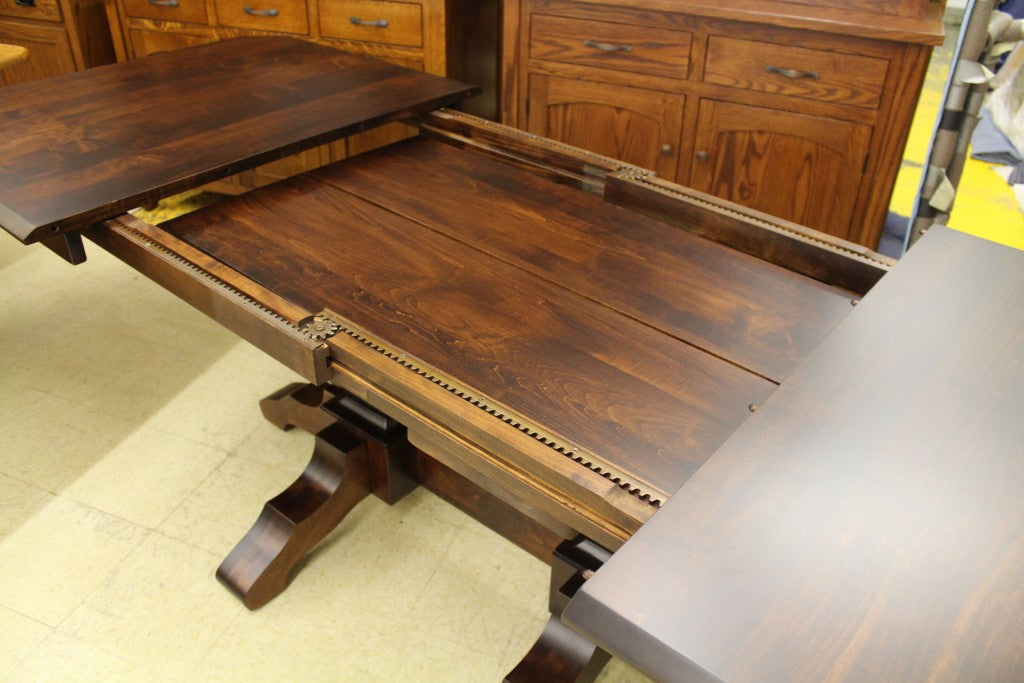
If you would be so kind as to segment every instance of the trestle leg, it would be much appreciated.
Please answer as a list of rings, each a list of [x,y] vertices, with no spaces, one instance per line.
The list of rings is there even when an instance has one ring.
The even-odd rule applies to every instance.
[[[404,427],[374,410],[354,397],[334,388],[295,384],[281,390],[261,401],[261,409],[269,421],[284,430],[293,426],[317,431],[313,455],[304,472],[292,485],[265,505],[262,514],[217,570],[217,578],[239,596],[248,609],[259,608],[284,590],[295,567],[306,553],[337,526],[348,512],[371,492],[392,504],[417,486],[412,474],[412,449],[406,438]]]
[[[583,536],[559,545],[553,556],[549,606],[551,615],[539,639],[520,662],[504,679],[509,683],[524,683],[536,681],[569,682],[593,681],[610,659],[609,654],[563,623],[560,617],[569,601],[588,576],[610,558],[611,553]]]

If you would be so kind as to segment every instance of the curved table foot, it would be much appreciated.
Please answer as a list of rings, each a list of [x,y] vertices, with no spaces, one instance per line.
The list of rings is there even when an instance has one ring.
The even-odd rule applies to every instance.
[[[610,659],[610,655],[564,624],[557,615],[552,614],[538,640],[527,654],[520,662],[505,678],[506,683],[532,683],[536,681],[564,682],[580,682],[593,681]]]
[[[283,492],[267,503],[256,523],[217,569],[217,578],[241,598],[246,607],[256,610],[285,589],[292,570],[306,552],[331,531],[351,509],[370,492],[368,457],[365,443],[341,425],[332,424],[317,433],[313,456],[302,475]]]
[[[581,535],[575,539],[562,542],[554,552],[551,565],[552,570],[549,599],[550,617],[541,635],[532,648],[514,669],[505,677],[505,681],[513,683],[530,683],[534,681],[579,682],[593,681],[610,659],[610,655],[561,621],[560,616],[574,594],[587,578],[611,557],[611,552]]]

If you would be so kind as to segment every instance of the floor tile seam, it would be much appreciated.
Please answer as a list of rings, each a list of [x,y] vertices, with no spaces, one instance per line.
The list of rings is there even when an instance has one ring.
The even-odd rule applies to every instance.
[[[141,429],[152,430],[158,435],[182,440],[192,445],[204,447],[209,450],[219,452],[225,457],[231,456],[234,449],[244,443],[245,437],[237,444],[227,447],[212,440],[205,440],[186,433],[173,431],[173,429],[162,426],[161,422],[155,421],[156,413],[146,419],[139,427]],[[173,418],[166,422],[171,425],[181,422],[181,418]]]
[[[297,427],[292,427],[288,432],[303,438],[309,438],[308,455],[304,455],[300,463],[297,459],[294,464],[284,465],[269,464],[256,458],[247,455],[243,446],[262,428],[258,423],[261,418],[256,417],[252,428],[242,440],[229,451],[229,456],[238,458],[246,462],[279,471],[296,479],[307,466],[313,454],[315,436]],[[285,487],[292,482],[291,481],[285,482]]]
[[[495,659],[500,663],[509,652],[514,638],[520,632],[520,628],[515,628],[509,639],[504,645],[500,654],[495,650],[482,649],[465,640],[450,637],[446,631],[428,630],[416,622],[405,626],[406,630],[410,630],[422,636],[452,644],[481,655]],[[529,614],[528,610],[522,610],[513,605],[513,609],[519,612],[516,617],[522,617]],[[537,637],[541,632],[541,628],[537,629]]]
[[[34,653],[40,649],[48,637],[58,629],[42,621],[11,606],[0,604],[0,607],[20,616],[30,620],[46,628],[48,632],[40,641],[30,648],[28,652],[15,663],[7,676],[0,678],[3,681],[12,680],[17,680],[14,675],[28,660]]]
[[[147,532],[134,547],[128,550],[85,597],[72,609],[67,613],[53,629],[103,651],[121,658],[146,670],[151,671],[147,662],[141,661],[112,652],[103,647],[99,644],[82,638],[72,631],[64,628],[68,621],[85,606],[97,592],[106,587],[111,578],[125,567],[135,553],[139,552],[145,543],[156,535],[176,543],[181,543],[208,556],[213,561],[217,561],[217,556],[204,549],[182,540],[167,535],[157,530],[141,527]],[[214,574],[212,569],[210,576],[211,580]],[[98,611],[102,611],[102,607]]]
[[[218,473],[232,455],[223,449],[218,448],[208,447],[215,452],[220,453],[221,457],[217,464],[197,483],[181,496],[175,505],[170,509],[166,515],[151,528],[152,531],[159,533],[166,538],[184,542],[194,547],[199,548],[186,539],[178,538],[170,535],[163,530],[164,525],[173,517],[175,513],[213,477]],[[205,551],[205,549],[198,548]]]
[[[70,395],[65,395],[59,392],[50,387],[43,388],[34,386],[30,388],[43,394],[48,398],[69,403],[79,408],[83,408],[87,410],[94,411],[105,418],[114,420],[124,427],[129,427],[136,426],[136,420],[129,420],[118,414],[104,409],[102,404],[97,404],[89,402],[84,402]],[[109,437],[104,443],[116,441],[117,437]],[[73,427],[67,427],[79,434],[86,435]],[[47,400],[44,398],[40,398],[35,404]]]
[[[60,493],[53,491],[46,487],[42,487],[37,483],[27,481],[13,474],[7,472],[0,468],[0,477],[4,477],[23,485],[29,486],[42,494],[49,494],[53,496],[60,496]]]
[[[209,644],[205,647],[201,656],[196,659],[195,664],[189,668],[188,675],[192,677],[200,678],[207,658],[214,650],[215,646],[223,638],[233,622],[248,610],[244,610],[239,612],[225,623],[215,637],[210,639]]]
[[[513,655],[513,650],[517,645],[517,637],[521,632],[517,630],[510,633],[503,653],[499,661],[503,663]],[[538,619],[541,624],[541,628],[534,634],[535,638],[539,638],[542,632],[544,623],[547,621],[547,617],[542,620]],[[527,644],[527,649],[520,653],[520,660],[528,653],[531,645]],[[509,672],[499,672],[499,675],[504,675]],[[532,624],[527,628],[531,629],[535,626]],[[546,612],[550,617],[550,611]]]
[[[135,546],[130,548],[123,554],[82,598],[51,628],[65,635],[71,636],[91,646],[99,648],[98,645],[83,640],[70,631],[64,629],[63,627],[71,617],[87,604],[90,599],[123,567],[131,555],[137,552],[154,531],[120,518],[104,511],[97,510],[102,514],[124,521],[137,527],[145,532]],[[91,506],[75,501],[71,502],[96,510]]]
[[[430,575],[423,583],[422,587],[410,604],[409,612],[414,613],[421,610],[419,606],[423,596],[440,570],[449,564],[449,556],[454,545],[461,532],[454,534],[441,558]],[[435,632],[426,630],[420,623],[414,622],[406,626],[419,634],[442,640],[471,650],[477,653],[490,657],[503,658],[507,651],[507,642],[506,648],[500,655],[491,650],[483,650],[467,642],[450,638],[443,634],[439,635]],[[520,616],[528,616],[532,619],[534,615],[531,610],[524,609],[518,605],[513,604],[506,606],[518,612]],[[466,530],[467,533],[480,533],[472,530]],[[495,533],[488,529],[488,533]]]
[[[189,673],[192,674],[198,674],[207,665],[207,660],[215,649],[227,635],[235,625],[237,621],[253,613],[249,610],[245,609],[236,612],[226,623],[224,629],[214,638],[210,640],[210,645],[196,663]]]
[[[33,654],[42,647],[46,640],[54,634],[58,634],[65,637],[70,638],[85,646],[99,651],[106,655],[125,663],[137,666],[147,671],[151,671],[148,667],[118,653],[110,650],[96,643],[87,641],[70,632],[62,630],[56,627],[50,627],[51,634],[44,638],[32,652]],[[31,655],[28,655],[20,661],[18,665],[13,671],[14,674],[28,662]],[[13,675],[10,680],[17,680]]]
[[[465,519],[462,526],[455,526],[455,533],[452,534],[438,560],[430,574],[424,581],[414,597],[410,602],[409,613],[416,609],[431,583],[448,560],[455,542],[465,529]]]
[[[7,477],[29,485],[51,495],[55,499],[59,499],[64,502],[73,504],[84,508],[112,519],[132,526],[146,532],[153,532],[157,530],[147,526],[126,518],[116,513],[99,508],[92,504],[78,499],[65,494],[63,489],[56,491],[46,488],[40,487],[36,484],[29,482],[25,482],[2,472]]]
[[[174,540],[184,540],[172,537],[159,529],[181,505],[213,474],[228,457],[222,449],[216,448],[210,448],[222,454],[221,460],[217,464],[198,485],[192,487],[172,509],[169,513],[158,522],[152,525],[129,519],[121,514],[100,508],[91,503],[77,498],[64,492],[69,482],[62,482],[60,491],[50,491],[53,495],[62,499],[88,508],[92,510],[149,532],[156,532],[165,537]]]
[[[48,637],[57,630],[54,627],[49,625],[6,605],[0,605],[4,608],[9,610],[44,626],[48,629],[49,633],[45,636],[37,643],[23,656],[17,661],[6,676],[0,677],[0,681],[15,681],[20,680],[15,676],[18,672],[35,653],[40,650]]]

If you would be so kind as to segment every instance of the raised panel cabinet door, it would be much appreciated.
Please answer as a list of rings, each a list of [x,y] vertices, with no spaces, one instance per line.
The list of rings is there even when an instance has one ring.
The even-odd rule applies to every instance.
[[[685,98],[676,94],[531,73],[529,83],[529,105],[527,127],[529,132],[557,140],[638,166],[656,171],[659,176],[675,181],[682,127]]]
[[[694,158],[691,168],[690,183],[694,188],[782,218],[844,238],[848,236],[850,219],[859,191],[870,144],[871,126],[822,117],[710,100],[701,100]]]
[[[6,85],[45,78],[75,71],[76,66],[66,31],[62,28],[31,25],[12,22],[0,21],[0,42],[23,46],[30,52],[26,61],[3,70],[0,74],[0,82]]]

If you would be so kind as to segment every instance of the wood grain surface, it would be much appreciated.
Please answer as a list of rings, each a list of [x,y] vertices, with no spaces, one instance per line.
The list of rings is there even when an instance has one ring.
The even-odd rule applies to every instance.
[[[309,310],[332,309],[393,345],[615,463],[662,490],[672,490],[685,480],[776,386],[771,381],[675,335],[720,327],[737,336],[760,334],[756,314],[742,308],[715,322],[686,291],[704,277],[701,292],[713,302],[735,277],[743,291],[774,288],[779,301],[801,296],[791,274],[715,245],[706,248],[691,236],[660,225],[682,241],[669,262],[658,263],[655,245],[645,254],[655,265],[630,256],[627,244],[653,238],[660,226],[647,219],[629,220],[626,213],[587,193],[536,180],[529,172],[508,169],[480,155],[421,139],[341,165],[367,172],[331,168],[246,195],[163,225],[166,230]],[[820,284],[806,281],[808,307],[825,311],[818,333],[823,335],[849,306],[847,297],[828,294]],[[666,299],[651,306],[614,290],[642,291],[649,285]],[[764,345],[785,348],[797,334],[788,328],[766,334]],[[668,276],[694,269],[704,275],[675,282]],[[356,194],[339,188],[349,181],[360,184]],[[698,323],[686,323],[689,307]]]
[[[1021,616],[1024,612],[1024,362],[1024,253],[939,227],[932,229],[768,401],[577,594],[565,616],[600,643],[664,680],[713,678],[731,681],[830,680],[1020,680],[1024,672]]]
[[[500,162],[464,152],[443,143],[418,140],[380,150],[359,163],[331,165],[314,174],[317,179],[392,210],[468,246],[571,290],[773,381],[780,382],[850,310],[850,295],[773,265],[603,201]],[[509,207],[510,189],[515,195],[514,210]]]
[[[114,216],[156,199],[388,121],[456,102],[474,91],[470,86],[298,40],[279,37],[233,39],[0,90],[0,225],[25,243]]]

